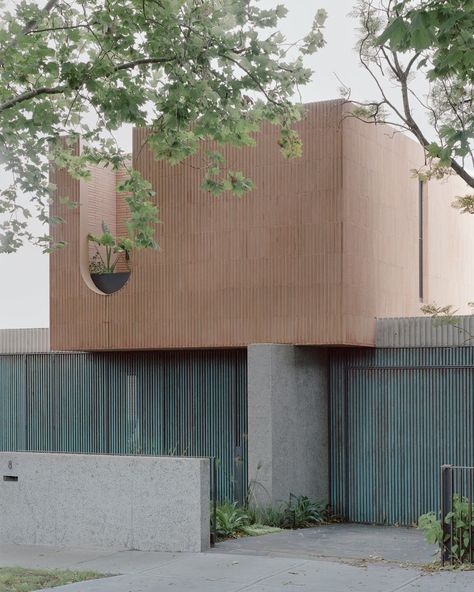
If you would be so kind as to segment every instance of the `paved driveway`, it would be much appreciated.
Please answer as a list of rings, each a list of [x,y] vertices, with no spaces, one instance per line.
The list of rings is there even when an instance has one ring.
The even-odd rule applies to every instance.
[[[77,583],[54,589],[58,592],[158,592],[174,590],[178,592],[424,592],[472,592],[474,588],[474,572],[447,572],[430,574],[415,566],[406,567],[407,551],[412,558],[424,561],[425,555],[418,552],[417,532],[413,530],[340,525],[336,527],[327,527],[303,531],[285,532],[258,538],[224,542],[206,554],[180,554],[94,549],[63,549],[48,547],[0,546],[0,565],[33,567],[66,568],[123,574],[101,580]],[[341,544],[343,548],[342,560],[333,556],[340,553]],[[387,561],[379,559],[385,554]],[[326,552],[331,558],[323,557]]]
[[[381,560],[402,563],[429,564],[433,561],[436,548],[426,543],[422,533],[418,529],[345,524],[333,524],[313,528],[281,532],[260,537],[249,537],[221,542],[217,548],[218,552],[253,555],[306,558],[311,559],[323,558],[346,559],[357,559],[370,561]]]

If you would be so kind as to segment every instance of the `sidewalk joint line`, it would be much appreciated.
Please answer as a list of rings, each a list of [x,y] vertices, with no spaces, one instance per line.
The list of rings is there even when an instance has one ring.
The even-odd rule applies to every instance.
[[[287,567],[283,569],[261,578],[243,586],[235,590],[234,592],[241,592],[248,589],[253,586],[260,583],[273,577],[281,574],[291,569],[295,569],[300,568],[304,565],[308,563],[308,559],[304,561],[296,564],[292,566]]]

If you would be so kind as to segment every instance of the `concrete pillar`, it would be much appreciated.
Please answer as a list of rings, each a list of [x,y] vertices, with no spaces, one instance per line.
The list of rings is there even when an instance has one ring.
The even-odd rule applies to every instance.
[[[328,500],[328,357],[327,350],[321,348],[271,344],[256,344],[248,346],[248,446],[250,499],[254,503],[265,505],[277,505],[289,499],[289,494],[306,495],[315,500]]]

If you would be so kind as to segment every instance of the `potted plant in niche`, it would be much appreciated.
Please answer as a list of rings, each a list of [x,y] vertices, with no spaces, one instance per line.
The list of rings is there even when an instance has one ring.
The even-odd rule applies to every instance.
[[[126,238],[118,238],[114,237],[106,223],[102,221],[102,235],[98,236],[88,234],[88,240],[96,246],[96,251],[90,260],[89,267],[90,276],[96,287],[106,294],[110,294],[117,291],[125,285],[129,278],[130,274],[130,253],[134,247],[132,239]],[[125,270],[120,271],[116,271],[117,264],[122,260],[125,262]]]
[[[131,171],[130,177],[117,188],[119,192],[132,192],[125,199],[132,215],[125,223],[128,237],[115,237],[106,223],[102,221],[102,232],[100,236],[89,234],[88,241],[94,244],[96,249],[89,263],[89,270],[91,278],[97,288],[107,295],[117,291],[124,286],[130,277],[131,269],[131,255],[134,250],[148,248],[157,249],[158,246],[153,239],[155,224],[159,222],[157,214],[157,207],[148,199],[155,194],[151,191],[151,185],[142,179],[136,171]],[[125,265],[120,271],[116,271],[118,263],[123,261]]]

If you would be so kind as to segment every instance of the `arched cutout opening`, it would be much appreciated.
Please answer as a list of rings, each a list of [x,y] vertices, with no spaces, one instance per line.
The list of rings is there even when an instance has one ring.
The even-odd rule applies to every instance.
[[[104,296],[113,294],[124,288],[128,282],[131,274],[129,257],[126,252],[117,252],[114,237],[117,230],[121,229],[122,221],[120,216],[121,208],[117,206],[117,195],[116,191],[117,181],[116,172],[102,167],[93,167],[91,171],[91,178],[88,182],[80,180],[80,267],[82,279],[91,291]]]

